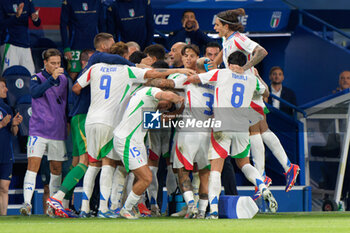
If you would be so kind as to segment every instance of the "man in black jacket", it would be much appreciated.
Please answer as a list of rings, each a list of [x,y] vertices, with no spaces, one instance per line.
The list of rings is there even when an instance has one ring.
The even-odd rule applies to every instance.
[[[296,96],[294,92],[290,89],[282,85],[284,78],[283,69],[277,66],[273,66],[275,67],[272,67],[269,73],[269,78],[271,82],[271,86],[269,87],[270,93],[271,93],[281,98],[294,105],[296,105]],[[276,99],[271,98],[271,95],[268,100],[268,103],[273,105],[272,106],[290,115],[293,115],[293,109],[282,103]]]

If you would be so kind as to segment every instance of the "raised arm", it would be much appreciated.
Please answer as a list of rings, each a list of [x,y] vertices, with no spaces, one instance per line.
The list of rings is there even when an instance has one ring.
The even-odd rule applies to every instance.
[[[158,78],[154,79],[148,79],[146,83],[143,85],[148,86],[154,86],[160,88],[175,88],[175,84],[173,80],[167,79],[161,79]]]
[[[81,85],[77,82],[73,85],[72,90],[76,95],[80,95],[82,89]]]
[[[68,35],[69,18],[70,16],[69,11],[69,7],[67,1],[63,1],[62,3],[60,19],[60,28],[61,38],[65,56],[71,59],[71,55],[70,51]]]
[[[214,61],[208,62],[208,68],[209,70],[216,69],[217,69],[218,65],[220,65],[223,61],[223,51],[222,49],[216,57],[215,57]]]
[[[268,53],[262,46],[258,45],[254,48],[254,49],[252,53],[252,57],[250,61],[247,62],[243,67],[243,68],[245,71],[249,69],[254,66],[260,62],[266,57]]]
[[[164,78],[171,74],[176,73],[180,73],[188,75],[192,75],[197,73],[193,70],[189,69],[151,69],[153,70],[148,70],[145,74],[145,79],[154,78]]]
[[[268,98],[270,94],[269,89],[267,85],[260,76],[257,69],[255,67],[254,72],[259,81],[264,85],[265,89],[265,92],[261,95],[265,98]]]
[[[178,95],[172,92],[168,91],[160,91],[154,96],[159,100],[166,100],[174,103],[177,104],[179,103],[180,104],[184,103],[184,97]]]

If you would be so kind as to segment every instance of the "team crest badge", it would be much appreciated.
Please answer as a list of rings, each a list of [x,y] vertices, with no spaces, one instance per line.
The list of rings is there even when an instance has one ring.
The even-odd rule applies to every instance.
[[[134,17],[135,16],[135,12],[134,9],[129,9],[129,13],[130,17]]]
[[[27,111],[28,114],[31,118],[32,114],[32,108],[30,106]]]
[[[3,114],[0,110],[0,120],[4,119],[3,118]]]
[[[13,4],[13,9],[16,14],[17,12],[18,5],[17,4]]]
[[[15,85],[18,89],[22,89],[24,85],[24,83],[23,79],[20,78],[15,81]]]
[[[82,3],[82,7],[84,11],[87,11],[88,9],[88,4],[86,3]]]
[[[274,11],[272,14],[271,20],[270,23],[271,28],[277,28],[279,25],[282,13],[281,11]]]

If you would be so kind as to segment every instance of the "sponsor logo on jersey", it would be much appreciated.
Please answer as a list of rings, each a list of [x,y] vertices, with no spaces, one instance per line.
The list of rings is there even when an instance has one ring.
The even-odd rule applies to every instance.
[[[17,4],[13,4],[13,9],[15,13],[17,13],[18,5]]]
[[[130,17],[134,17],[135,16],[135,12],[133,8],[131,9],[129,9],[129,15]]]
[[[84,2],[83,4],[82,2],[82,7],[84,11],[87,11],[88,9],[88,4]]]
[[[281,11],[274,11],[272,14],[271,20],[270,23],[271,28],[277,28],[279,25],[282,13]]]
[[[143,121],[144,119],[143,128],[146,129],[160,129],[161,125],[161,121],[160,118],[161,114],[158,109],[156,112],[152,111],[144,111],[143,114]]]

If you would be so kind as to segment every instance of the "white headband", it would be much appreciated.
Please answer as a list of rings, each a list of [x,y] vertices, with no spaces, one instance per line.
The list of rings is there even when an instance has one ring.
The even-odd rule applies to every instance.
[[[240,22],[236,23],[231,22],[223,19],[217,16],[216,16],[219,20],[228,24],[235,25],[242,24]]]

